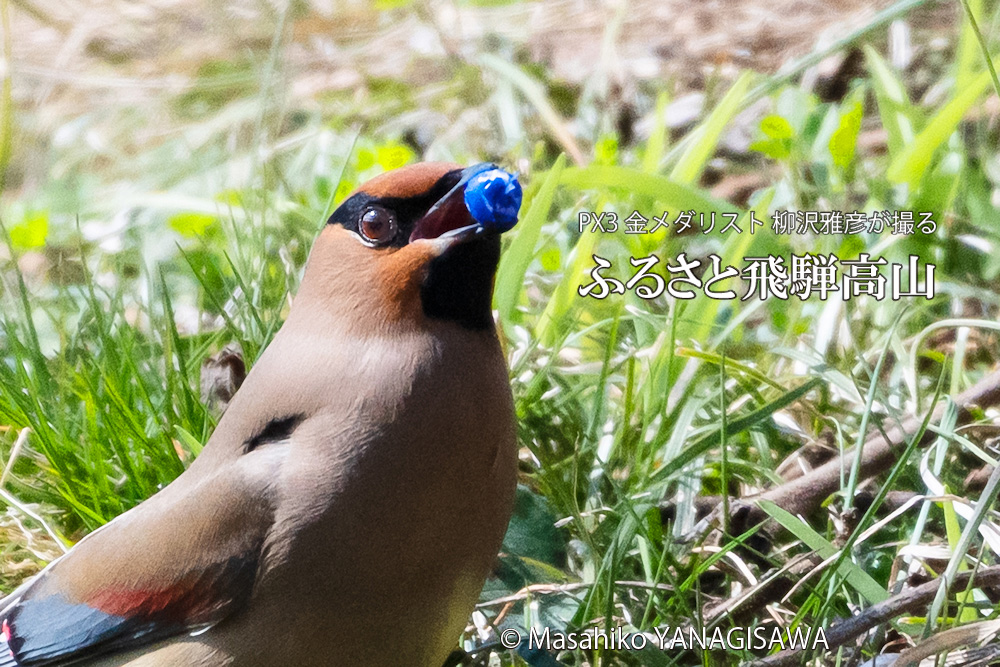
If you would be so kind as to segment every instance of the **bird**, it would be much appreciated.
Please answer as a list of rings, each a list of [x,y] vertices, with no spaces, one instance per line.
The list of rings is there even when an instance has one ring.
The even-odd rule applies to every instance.
[[[341,201],[316,238],[286,320],[247,375],[199,456],[178,478],[145,501],[83,538],[64,555],[0,602],[0,666],[152,667],[361,666],[439,667],[453,650],[492,568],[513,509],[517,472],[516,426],[509,376],[490,305],[505,224],[478,223],[463,200],[470,179],[503,172],[488,162],[464,168],[454,163],[423,162],[383,172]],[[508,178],[499,188],[520,202],[520,186]]]

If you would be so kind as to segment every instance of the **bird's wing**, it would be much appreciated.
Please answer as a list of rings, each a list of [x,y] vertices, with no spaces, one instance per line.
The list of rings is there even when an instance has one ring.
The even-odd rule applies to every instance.
[[[273,483],[288,445],[283,443],[260,449],[214,471],[184,479],[90,535],[25,586],[6,599],[7,606],[0,611],[0,627],[9,651],[0,646],[0,667],[19,666],[70,665],[78,660],[135,647],[165,638],[206,629],[238,610],[251,595],[265,539],[273,518]]]

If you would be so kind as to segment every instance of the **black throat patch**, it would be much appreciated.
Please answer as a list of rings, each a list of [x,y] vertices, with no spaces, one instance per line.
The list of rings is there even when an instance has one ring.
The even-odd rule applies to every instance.
[[[494,278],[500,255],[500,238],[498,234],[487,234],[453,247],[431,261],[420,293],[424,314],[431,318],[453,321],[466,329],[483,330],[493,327],[492,298]]]

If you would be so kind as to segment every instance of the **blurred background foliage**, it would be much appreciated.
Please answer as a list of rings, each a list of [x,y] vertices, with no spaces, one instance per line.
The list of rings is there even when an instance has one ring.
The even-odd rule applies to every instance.
[[[202,389],[207,360],[228,345],[250,366],[283,321],[314,237],[333,207],[361,181],[414,160],[495,161],[520,174],[527,190],[521,224],[508,238],[495,296],[518,409],[524,484],[498,576],[484,591],[484,614],[523,626],[651,628],[699,616],[705,603],[731,598],[808,546],[804,524],[768,553],[739,553],[747,535],[690,542],[700,496],[747,495],[781,480],[781,460],[818,442],[839,450],[864,437],[859,427],[925,412],[941,376],[947,389],[962,388],[996,362],[1000,217],[999,103],[987,62],[999,21],[997,3],[724,1],[368,2],[233,0],[225,3],[1,0],[6,64],[0,96],[0,222],[0,426],[3,580],[11,587],[77,539],[152,494],[182,471],[209,437],[219,413]],[[620,279],[630,257],[682,254],[741,266],[745,257],[821,251],[849,260],[864,252],[903,264],[911,253],[938,267],[934,300],[642,300],[633,293],[600,301],[577,296],[597,253],[614,261]],[[934,504],[929,521],[909,515],[852,544],[850,557],[885,590],[914,562],[902,543],[946,551],[955,545],[949,502]],[[774,235],[770,214],[785,211],[927,211],[937,223],[931,234]],[[650,217],[689,210],[737,213],[744,234],[580,234],[580,211],[614,211],[624,220],[634,209]],[[749,621],[827,623],[870,599],[848,582],[823,579]],[[976,493],[966,474],[995,464],[987,429],[962,438],[948,430],[934,473],[948,489]],[[560,656],[568,664],[686,664],[722,660],[717,654],[577,652]],[[843,521],[855,500],[845,492],[809,522],[825,543],[841,544],[870,527]],[[914,463],[892,482],[892,491],[927,492]],[[766,224],[749,235],[751,214]],[[878,652],[878,636],[860,650]]]

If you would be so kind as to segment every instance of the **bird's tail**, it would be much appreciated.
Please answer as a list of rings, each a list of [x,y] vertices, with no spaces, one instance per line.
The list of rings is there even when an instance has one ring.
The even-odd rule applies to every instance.
[[[8,624],[7,619],[3,618],[0,628],[0,658],[0,667],[19,667],[18,662],[9,646],[10,636],[10,630]],[[14,596],[8,596],[5,600],[12,600]],[[1,613],[5,613],[7,610],[5,607]]]

